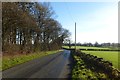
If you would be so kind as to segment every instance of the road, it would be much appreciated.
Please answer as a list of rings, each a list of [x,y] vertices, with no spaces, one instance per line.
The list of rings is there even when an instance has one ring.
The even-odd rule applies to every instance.
[[[70,55],[70,51],[66,50],[65,50],[62,52],[46,56],[41,58],[35,59],[30,61],[16,66],[7,70],[3,71],[2,75],[4,79],[5,78],[70,78],[71,68]]]

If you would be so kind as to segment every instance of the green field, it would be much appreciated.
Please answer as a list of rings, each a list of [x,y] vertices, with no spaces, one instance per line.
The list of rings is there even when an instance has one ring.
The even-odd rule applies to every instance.
[[[76,46],[77,49],[110,49],[112,48],[100,47],[92,47],[80,46]],[[63,48],[69,48],[69,46],[63,46]],[[71,46],[71,48],[75,48],[75,46]]]
[[[107,60],[113,63],[113,66],[116,68],[118,68],[118,52],[116,51],[81,51],[87,53],[87,54],[91,54],[102,58],[105,60]]]

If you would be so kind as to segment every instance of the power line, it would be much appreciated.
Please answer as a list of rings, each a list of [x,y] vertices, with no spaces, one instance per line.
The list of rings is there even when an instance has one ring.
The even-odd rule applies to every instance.
[[[64,2],[66,3],[66,7],[69,15],[71,18],[73,22],[77,22],[75,21],[80,22],[78,18],[76,17],[73,16],[75,15],[72,15],[69,7],[67,3],[68,2]]]
[[[66,7],[69,13],[68,13],[70,16],[73,22],[75,22],[75,52],[76,50],[76,21],[74,19],[76,18],[73,18],[73,17],[67,4],[66,2]]]
[[[71,13],[68,5],[66,1],[65,4],[66,2],[66,6],[67,10],[65,11],[68,11],[69,16],[70,16],[73,22],[75,22],[75,21]]]

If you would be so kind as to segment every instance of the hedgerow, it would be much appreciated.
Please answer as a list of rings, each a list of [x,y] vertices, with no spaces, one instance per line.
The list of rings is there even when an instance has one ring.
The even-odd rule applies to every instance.
[[[96,56],[95,56],[81,52],[82,51],[76,51],[76,53],[73,49],[72,51],[74,62],[75,64],[73,69],[72,72],[72,78],[75,78],[84,79],[82,78],[87,79],[91,79],[89,80],[93,79],[97,80],[95,79],[103,79],[101,80],[106,79],[119,80],[120,76],[120,73],[118,69],[114,68],[111,62],[103,60],[103,58],[99,58]]]

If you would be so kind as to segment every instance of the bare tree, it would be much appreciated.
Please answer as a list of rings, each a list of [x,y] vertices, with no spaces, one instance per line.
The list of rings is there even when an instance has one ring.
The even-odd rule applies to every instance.
[[[3,31],[2,29],[3,35],[2,33],[3,41],[2,39],[3,47],[3,52],[14,53],[12,52],[23,53],[29,53],[35,51],[52,50],[56,49],[60,49],[62,45],[64,39],[70,36],[68,35],[70,34],[68,30],[62,28],[61,24],[53,18],[52,17],[54,14],[54,12],[50,6],[50,4],[48,3],[37,3],[19,2],[15,2],[11,3],[9,2],[5,2],[7,3],[3,3],[2,9],[3,13],[2,19]]]

